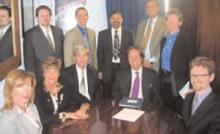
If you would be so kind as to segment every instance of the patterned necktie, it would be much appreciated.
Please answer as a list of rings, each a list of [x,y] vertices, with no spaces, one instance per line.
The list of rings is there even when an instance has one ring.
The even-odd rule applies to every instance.
[[[198,96],[196,94],[193,99],[192,109],[191,114],[191,116],[194,114],[197,109],[199,105],[198,106],[199,101],[198,100]]]
[[[136,77],[133,84],[131,97],[134,98],[138,98],[138,95],[140,84],[139,72],[134,72],[136,73]]]
[[[83,39],[84,41],[84,45],[88,48],[90,53],[88,54],[90,54],[89,57],[89,64],[92,64],[93,62],[93,53],[91,45],[89,43],[89,39],[87,29],[86,28],[82,30]]]
[[[47,37],[49,44],[53,50],[54,52],[55,50],[55,48],[53,42],[49,33],[50,33],[50,30],[48,28],[46,31]]]
[[[142,43],[144,47],[142,48],[145,49],[148,43],[149,38],[152,30],[152,20],[150,20],[148,24],[147,28],[144,34],[144,36],[142,40]]]
[[[86,91],[85,86],[85,81],[84,74],[84,70],[82,70],[82,77],[80,87],[83,94],[84,96],[86,93],[86,92],[85,89]]]
[[[115,60],[118,59],[119,51],[119,37],[118,32],[119,31],[115,30],[114,38],[113,47],[113,56]]]

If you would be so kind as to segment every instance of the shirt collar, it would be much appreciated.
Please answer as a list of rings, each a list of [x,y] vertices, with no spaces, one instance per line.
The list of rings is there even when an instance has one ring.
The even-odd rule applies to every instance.
[[[133,70],[135,69],[131,68],[132,73],[136,74],[134,73],[138,72],[140,73],[138,74],[141,74],[143,69],[142,65],[138,70]]]
[[[120,33],[122,28],[121,26],[117,29],[113,28],[112,26],[111,30],[114,34],[116,30],[119,32],[117,33]]]
[[[200,102],[206,98],[211,92],[212,91],[211,87],[207,87],[209,88],[205,91],[200,93],[195,93],[195,94],[199,100],[199,102]]]
[[[77,64],[76,64],[77,73],[78,72],[82,72],[82,70],[85,72],[86,72],[86,70],[87,66],[86,65],[84,69],[81,69]]]
[[[47,28],[46,28],[43,26],[39,24],[40,28],[45,32],[47,32],[47,30],[51,31],[51,27],[50,26]]]

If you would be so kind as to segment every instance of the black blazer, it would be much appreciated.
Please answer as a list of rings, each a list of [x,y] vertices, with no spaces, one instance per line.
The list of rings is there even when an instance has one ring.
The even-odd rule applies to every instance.
[[[38,81],[42,80],[42,77],[41,64],[44,59],[50,56],[54,56],[60,58],[63,64],[63,44],[64,36],[62,30],[59,28],[51,25],[51,28],[55,45],[55,53],[49,44],[49,42],[47,38],[45,36],[39,25],[37,25],[26,32],[24,38],[24,61],[25,69],[31,71],[32,71],[36,74],[37,78]]]
[[[185,33],[184,31],[180,30],[179,34],[178,34],[172,50],[171,55],[171,69],[174,73],[176,84],[177,90],[180,90],[183,86],[189,79],[188,74],[189,76],[189,65],[191,61],[196,55],[196,50],[195,41],[192,40],[190,36]],[[161,42],[161,53],[160,55],[162,56],[162,51],[166,41],[166,38],[164,37]],[[161,71],[161,61],[162,57],[160,59],[160,66],[159,73],[162,74]]]
[[[200,105],[193,115],[191,117],[191,109],[194,95],[196,94],[192,93],[188,95],[187,95],[184,101],[183,110],[183,117],[185,125],[188,131],[188,134],[220,134],[220,97],[215,95],[213,92],[211,92]]]
[[[156,71],[143,67],[142,78],[141,76],[142,82],[142,91],[144,99],[147,102],[149,102],[157,104],[161,104],[161,100],[159,94],[159,81]],[[117,73],[115,81],[113,85],[112,94],[113,98],[117,100],[119,100],[123,97],[129,97],[130,89],[131,89],[132,79],[131,73],[132,73],[130,68],[126,68],[128,69],[121,70],[121,71]]]
[[[48,133],[47,131],[48,125],[50,125],[52,123],[56,123],[60,122],[59,117],[59,113],[63,112],[67,112],[71,111],[72,112],[79,108],[77,104],[75,99],[75,95],[74,90],[72,90],[70,86],[65,80],[61,79],[59,79],[59,82],[63,87],[58,94],[58,106],[57,113],[53,113],[54,111],[54,107],[50,93],[46,92],[45,89],[43,82],[44,81],[39,82],[36,87],[35,94],[35,103],[37,107],[40,117],[41,121],[43,125],[44,133]]]
[[[70,85],[73,90],[78,93],[77,98],[78,96],[78,102],[76,103],[81,104],[87,102],[91,103],[95,103],[96,97],[97,97],[99,92],[98,91],[98,81],[97,72],[94,68],[87,66],[87,76],[88,90],[91,100],[90,102],[86,97],[85,97],[79,93],[78,74],[77,76],[77,74],[76,65],[74,64],[75,65],[65,68],[61,76],[62,78],[67,80],[67,81]]]
[[[101,72],[103,72],[103,80],[106,82],[110,80],[111,79],[112,63],[112,56],[113,58],[112,47],[113,47],[112,38],[111,29],[107,29],[100,32],[99,31],[98,42],[97,54],[98,64],[98,70]],[[134,45],[134,40],[133,33],[129,30],[125,28],[122,28],[121,42],[120,53],[119,53],[121,69],[129,66],[127,58],[127,50],[129,47]]]
[[[6,32],[0,40],[0,63],[9,58],[13,56],[13,44],[12,40],[13,42],[12,35],[12,27],[10,26],[7,30]]]

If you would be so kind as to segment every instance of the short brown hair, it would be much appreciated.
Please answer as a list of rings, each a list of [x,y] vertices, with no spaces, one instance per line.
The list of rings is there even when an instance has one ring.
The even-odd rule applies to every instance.
[[[38,17],[39,13],[39,11],[44,9],[48,11],[50,14],[51,16],[52,14],[51,10],[48,6],[42,5],[38,7],[37,6],[36,13],[36,17]]]
[[[146,0],[145,3],[146,6],[147,4],[147,3],[151,2],[155,2],[159,8],[159,4],[157,0]]]
[[[0,10],[4,10],[8,12],[8,16],[11,17],[11,8],[5,5],[1,6],[0,5]]]
[[[197,66],[201,66],[208,69],[209,74],[211,74],[215,73],[215,64],[213,60],[209,58],[205,57],[199,57],[199,56],[195,58],[191,61],[190,66],[190,71],[193,67]]]
[[[55,57],[49,56],[51,57],[47,57],[42,63],[41,68],[43,72],[51,67],[55,67],[56,68],[60,71],[62,64],[60,59]]]
[[[136,50],[140,53],[140,57],[143,58],[144,58],[144,55],[142,51],[136,46],[132,46],[128,48],[127,51],[127,55],[129,55],[129,52],[132,50]]]
[[[184,19],[183,16],[182,12],[178,9],[177,8],[173,8],[171,9],[166,13],[166,17],[165,17],[167,20],[168,16],[172,15],[176,15],[178,17],[179,21],[182,21],[182,23]]]
[[[88,16],[88,12],[86,8],[84,7],[80,7],[76,9],[75,12],[75,16],[77,16],[79,10],[85,10],[87,13]]]
[[[13,106],[12,93],[11,95],[13,88],[14,88],[16,83],[19,81],[23,81],[27,79],[30,79],[31,80],[32,92],[32,96],[30,102],[33,102],[34,100],[34,89],[36,85],[36,80],[35,75],[31,72],[30,72],[23,70],[19,69],[15,69],[11,71],[10,71],[6,77],[4,89],[4,105],[2,110],[9,110],[13,108]]]

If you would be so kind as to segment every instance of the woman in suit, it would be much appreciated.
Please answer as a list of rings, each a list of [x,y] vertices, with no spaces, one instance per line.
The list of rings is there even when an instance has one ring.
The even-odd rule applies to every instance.
[[[42,127],[38,113],[36,106],[33,104],[34,94],[34,88],[36,84],[35,76],[31,73],[23,70],[16,69],[9,72],[9,73],[6,78],[5,82],[4,91],[4,105],[2,109],[1,108],[0,119],[0,133],[3,134],[42,134]]]
[[[78,99],[76,95],[78,94],[74,92],[66,81],[60,78],[59,77],[61,66],[61,60],[57,58],[53,57],[47,57],[43,62],[42,64],[43,80],[37,84],[36,91],[35,90],[36,94],[35,102],[39,111],[40,118],[42,122],[43,126],[43,130],[44,134],[49,132],[48,131],[48,126],[52,123],[57,123],[63,121],[67,119],[83,119],[88,117],[89,116],[85,113],[88,107],[89,106],[85,104],[81,106],[79,110],[77,110],[79,106]]]

